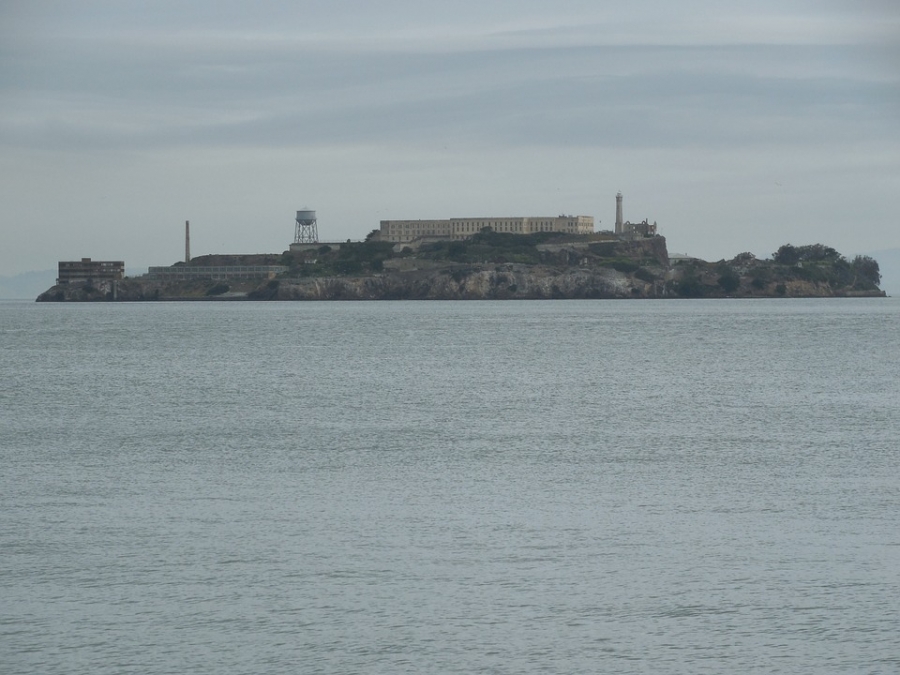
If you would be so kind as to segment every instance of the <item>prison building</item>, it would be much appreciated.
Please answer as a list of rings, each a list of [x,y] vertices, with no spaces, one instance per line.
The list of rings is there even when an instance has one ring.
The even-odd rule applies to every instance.
[[[473,236],[485,228],[489,228],[496,232],[522,234],[532,234],[540,232],[555,232],[571,234],[589,234],[594,232],[594,220],[592,216],[581,216],[562,215],[555,217],[502,217],[456,218],[445,220],[380,220],[379,238],[383,241],[402,243],[424,238],[464,239]]]

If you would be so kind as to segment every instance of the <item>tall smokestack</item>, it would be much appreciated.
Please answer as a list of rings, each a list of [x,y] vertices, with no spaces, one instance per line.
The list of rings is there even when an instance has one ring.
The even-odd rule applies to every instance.
[[[185,221],[185,263],[190,263],[191,256],[190,255],[190,236],[189,221]]]
[[[616,209],[615,234],[621,234],[623,230],[623,207],[622,205],[623,197],[621,192],[618,192],[616,196]]]

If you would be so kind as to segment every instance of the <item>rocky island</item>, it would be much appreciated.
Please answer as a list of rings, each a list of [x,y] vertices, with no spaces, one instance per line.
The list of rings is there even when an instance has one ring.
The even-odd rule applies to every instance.
[[[461,300],[490,299],[844,297],[881,297],[879,263],[865,255],[848,259],[825,245],[783,246],[768,259],[759,259],[747,252],[715,263],[689,258],[670,259],[664,236],[623,239],[609,233],[577,235],[548,232],[525,235],[484,230],[464,240],[419,242],[407,246],[378,240],[376,230],[365,241],[307,247],[278,254],[203,256],[165,268],[150,268],[169,272],[114,280],[92,279],[56,285],[39,296],[37,301],[272,300]],[[219,272],[250,268],[269,270],[263,278]],[[181,266],[193,273],[192,277],[177,278]]]

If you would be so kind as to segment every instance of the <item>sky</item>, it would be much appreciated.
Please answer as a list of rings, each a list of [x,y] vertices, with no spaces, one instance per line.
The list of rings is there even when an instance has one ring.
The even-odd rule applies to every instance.
[[[293,239],[296,210],[316,209],[320,241],[361,239],[384,219],[514,216],[591,215],[598,230],[614,227],[616,191],[623,192],[625,219],[656,221],[671,251],[717,261],[747,251],[766,258],[782,244],[824,243],[847,255],[900,247],[900,3],[877,0],[759,0],[752,2],[641,0],[614,3],[597,0],[328,0],[214,0],[0,0],[0,276],[55,268],[57,261],[84,258],[124,260],[130,272],[183,259],[185,219],[191,222],[192,254],[282,252]]]

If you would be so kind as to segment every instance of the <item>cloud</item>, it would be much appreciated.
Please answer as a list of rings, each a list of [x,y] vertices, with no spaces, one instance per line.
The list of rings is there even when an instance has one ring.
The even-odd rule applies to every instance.
[[[0,128],[14,144],[48,148],[121,147],[129,149],[167,145],[326,145],[373,142],[420,143],[438,137],[452,143],[666,147],[732,143],[739,144],[812,142],[839,132],[846,138],[852,119],[866,123],[850,126],[852,139],[880,133],[900,106],[900,88],[841,69],[840,63],[865,58],[858,48],[786,47],[569,47],[446,53],[332,53],[281,45],[234,51],[183,44],[164,53],[144,45],[125,50],[94,44],[79,51],[66,44],[70,59],[25,69],[4,84],[5,97],[14,103],[0,116]]]
[[[791,0],[739,6],[696,0],[676,4],[648,1],[615,5],[584,0],[471,2],[294,2],[144,3],[78,2],[4,3],[0,13],[0,224],[23,223],[68,251],[75,235],[52,216],[63,210],[86,238],[111,246],[110,232],[125,228],[120,244],[137,236],[124,213],[138,210],[147,223],[215,220],[225,250],[246,235],[245,223],[257,217],[275,223],[301,199],[342,224],[344,237],[367,232],[379,217],[447,217],[449,208],[473,213],[578,210],[601,217],[610,195],[623,188],[631,204],[688,238],[679,248],[703,255],[726,248],[753,223],[789,215],[790,226],[802,234],[827,221],[888,222],[900,154],[900,75],[896,69],[898,9],[888,5]],[[26,249],[41,269],[49,252],[17,233],[0,265],[20,265]],[[839,192],[865,194],[865,214],[846,214]],[[705,217],[681,196],[694,190],[718,192],[704,201]],[[874,224],[864,236],[895,240],[868,248],[898,245],[892,232]],[[784,242],[777,226],[761,237],[772,250]],[[780,204],[775,217],[760,206],[770,199]],[[791,190],[768,193],[776,180]]]

